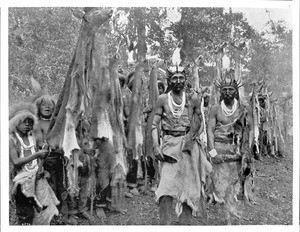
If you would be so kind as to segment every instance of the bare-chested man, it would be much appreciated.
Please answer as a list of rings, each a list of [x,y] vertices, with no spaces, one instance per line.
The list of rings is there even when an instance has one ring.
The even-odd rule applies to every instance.
[[[186,80],[184,68],[176,66],[173,70],[168,70],[168,76],[171,89],[168,93],[160,95],[156,104],[155,115],[152,128],[152,133],[154,148],[154,154],[156,158],[162,162],[161,173],[161,177],[158,188],[155,193],[156,199],[159,203],[159,208],[160,224],[172,224],[172,203],[174,198],[176,201],[176,212],[179,217],[180,224],[189,224],[192,215],[192,211],[199,211],[198,207],[200,199],[200,175],[197,167],[199,160],[199,151],[194,147],[197,145],[190,143],[191,134],[200,129],[200,122],[198,126],[192,125],[192,116],[195,114],[201,122],[200,102],[195,94],[190,98],[184,91]],[[161,123],[163,137],[161,147],[159,143],[158,128]]]
[[[240,190],[240,182],[239,173],[241,166],[241,155],[236,153],[236,146],[233,141],[234,129],[234,123],[244,111],[246,107],[240,104],[238,91],[239,85],[234,79],[234,71],[229,71],[225,77],[217,87],[218,87],[221,93],[220,100],[220,104],[214,105],[209,113],[207,133],[208,133],[208,148],[209,154],[213,162],[213,172],[214,192],[215,200],[221,203],[226,214],[227,223],[231,224],[231,216],[237,216],[237,196]],[[247,117],[248,124],[250,125],[249,135],[250,147],[253,139],[252,125],[251,127],[252,120],[250,112]]]

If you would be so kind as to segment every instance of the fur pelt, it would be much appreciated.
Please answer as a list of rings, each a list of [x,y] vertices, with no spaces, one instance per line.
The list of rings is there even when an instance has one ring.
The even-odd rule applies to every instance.
[[[34,123],[34,129],[38,121],[37,116],[36,118],[37,112],[37,107],[33,104],[29,102],[20,102],[15,104],[10,107],[9,118],[9,131],[10,133],[16,130],[16,127],[22,119],[22,122],[24,119],[29,118],[33,119]]]
[[[108,186],[111,179],[111,176],[113,172],[113,168],[115,165],[115,156],[113,144],[108,140],[109,139],[104,137],[98,138],[98,137],[94,139],[93,149],[97,150],[96,151],[96,156],[94,160],[95,170],[97,183],[96,184],[96,188],[99,190],[96,192],[100,192],[103,190]]]

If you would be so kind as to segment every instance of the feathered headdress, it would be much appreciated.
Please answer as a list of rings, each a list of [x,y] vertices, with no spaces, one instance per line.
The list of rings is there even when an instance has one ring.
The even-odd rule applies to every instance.
[[[172,66],[168,67],[167,65],[166,70],[167,78],[170,79],[174,74],[179,73],[185,76],[186,74],[187,67],[180,66],[182,62],[181,55],[181,49],[183,44],[183,40],[180,40],[180,41],[177,46],[177,47],[174,51],[172,57]]]
[[[238,90],[243,84],[241,80],[236,80],[235,77],[235,72],[233,68],[224,71],[221,76],[221,79],[215,81],[215,86],[216,84],[217,88],[221,89],[226,86],[230,86],[233,87]]]

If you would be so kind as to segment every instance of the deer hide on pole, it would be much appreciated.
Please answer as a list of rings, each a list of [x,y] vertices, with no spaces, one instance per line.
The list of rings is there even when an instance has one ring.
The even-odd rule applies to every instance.
[[[132,93],[131,104],[131,108],[130,106],[131,111],[129,116],[128,125],[128,132],[127,139],[128,147],[132,149],[133,149],[134,158],[137,159],[137,153],[138,139],[139,139],[143,140],[141,138],[137,138],[137,134],[142,135],[141,131],[142,121],[141,123],[142,103],[142,77],[145,69],[146,61],[147,60],[143,61],[136,67],[134,75],[134,80]]]
[[[128,123],[127,144],[128,148],[132,150],[133,155],[133,159],[138,162],[138,177],[141,172],[140,165],[140,159],[142,154],[143,138],[143,130],[142,126],[143,122],[142,111],[143,103],[142,98],[143,100],[142,93],[142,77],[147,70],[148,72],[148,61],[143,59],[138,65],[135,70],[134,75],[133,89],[132,91],[130,108],[131,110],[129,117]]]
[[[53,148],[63,148],[64,154],[69,160],[67,167],[68,183],[68,191],[71,196],[77,195],[79,190],[77,186],[78,184],[78,165],[80,162],[78,158],[78,153],[80,148],[77,142],[76,134],[75,130],[79,121],[86,112],[85,112],[89,107],[90,99],[89,92],[91,77],[89,74],[88,70],[92,68],[92,51],[95,35],[95,34],[100,26],[111,17],[111,9],[99,10],[96,8],[85,12],[83,19],[74,55],[67,74],[64,85],[54,112],[54,119],[51,124],[47,138],[49,145]]]
[[[146,156],[147,157],[149,157],[153,155],[153,148],[152,129],[152,125],[155,113],[155,107],[158,97],[158,88],[157,83],[158,71],[156,63],[155,63],[152,68],[150,73],[149,88],[149,92],[148,105],[152,105],[152,109],[148,117],[146,128],[145,148]]]
[[[107,47],[106,28],[103,28],[97,36],[95,43],[95,48],[97,52],[95,54],[95,75],[93,95],[92,111],[91,126],[90,134],[92,138],[100,137],[107,137],[111,143],[113,140],[113,134],[110,116],[109,114],[110,106],[110,96],[111,92],[110,90],[111,86],[110,81],[108,66],[107,51]]]
[[[109,63],[110,85],[110,115],[111,123],[113,134],[113,142],[115,153],[115,160],[114,164],[112,168],[112,176],[110,184],[112,193],[111,192],[112,199],[111,206],[118,211],[119,209],[122,213],[123,208],[124,198],[124,190],[127,172],[125,152],[124,144],[126,144],[126,139],[124,126],[123,113],[123,102],[121,89],[118,75],[119,59],[121,57],[117,54],[110,59]]]
[[[119,55],[117,54],[112,58],[110,60],[109,65],[110,81],[111,85],[110,86],[111,96],[110,100],[111,106],[110,112],[112,129],[113,131],[113,143],[115,150],[116,155],[116,159],[115,168],[118,164],[123,170],[115,169],[114,168],[114,172],[118,170],[122,172],[117,175],[115,172],[114,176],[119,180],[125,180],[125,176],[127,172],[127,169],[125,159],[125,155],[124,144],[126,144],[126,139],[124,126],[123,111],[123,102],[121,89],[119,80],[118,75]],[[118,180],[112,180],[112,183],[116,182]]]
[[[259,137],[260,119],[260,108],[258,98],[257,90],[255,89],[256,87],[254,86],[253,88],[251,100],[252,100],[252,109],[253,123],[254,141],[254,145],[258,154],[260,153],[259,148]]]
[[[198,71],[200,63],[200,57],[198,57],[194,62],[194,64],[192,70],[192,83],[193,89],[194,89],[196,93],[200,93],[200,84],[199,75]]]

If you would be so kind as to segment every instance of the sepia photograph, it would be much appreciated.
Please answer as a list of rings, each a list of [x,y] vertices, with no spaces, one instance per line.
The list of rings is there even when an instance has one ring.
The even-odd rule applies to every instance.
[[[300,191],[293,188],[294,161],[294,94],[293,90],[294,59],[293,55],[294,43],[293,1],[285,1],[280,5],[276,0],[266,5],[254,7],[214,6],[156,7],[90,7],[7,7],[8,25],[8,64],[8,112],[7,149],[9,165],[5,164],[8,187],[0,193],[6,193],[9,204],[7,211],[10,226],[48,225],[53,226],[122,226],[133,225],[214,226],[237,225],[242,226],[265,225],[291,226],[299,221],[293,221],[293,191]]]

